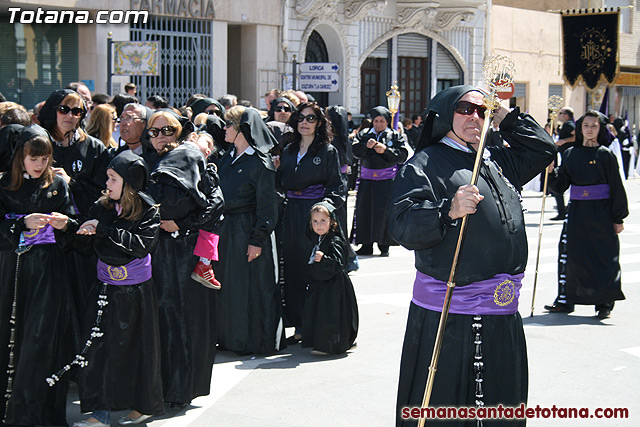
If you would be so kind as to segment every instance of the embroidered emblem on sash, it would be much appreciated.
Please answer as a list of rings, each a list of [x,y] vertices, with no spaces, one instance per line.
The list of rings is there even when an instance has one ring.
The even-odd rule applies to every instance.
[[[128,276],[128,272],[125,266],[116,267],[112,266],[108,266],[107,268],[109,276],[112,280],[116,281],[120,281],[125,280]]]
[[[38,235],[40,230],[38,229],[32,229],[34,230],[24,231],[23,234],[25,238],[32,238]]]
[[[373,175],[373,177],[378,177],[378,176],[377,172],[374,172]]]
[[[514,301],[515,297],[515,287],[514,283],[510,280],[506,280],[496,286],[494,293],[494,301],[496,305],[503,307],[509,304]]]
[[[323,160],[319,157],[314,157],[313,159],[313,163],[316,165],[320,165],[322,161]]]
[[[583,190],[583,192],[581,196],[581,197],[585,198],[589,197],[589,192],[587,190]]]

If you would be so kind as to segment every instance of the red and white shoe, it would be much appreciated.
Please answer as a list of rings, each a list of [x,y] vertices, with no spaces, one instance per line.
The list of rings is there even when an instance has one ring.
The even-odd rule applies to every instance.
[[[206,287],[218,290],[221,288],[221,284],[215,277],[214,272],[211,265],[206,265],[201,261],[199,260],[194,270],[191,274],[192,279]]]

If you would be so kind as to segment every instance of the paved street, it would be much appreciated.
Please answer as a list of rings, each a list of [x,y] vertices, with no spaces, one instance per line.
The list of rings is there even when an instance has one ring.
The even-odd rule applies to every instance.
[[[182,411],[168,410],[165,416],[147,423],[152,427],[197,426],[393,426],[395,402],[401,348],[414,274],[412,253],[400,247],[392,247],[390,258],[366,257],[360,260],[360,271],[351,274],[358,298],[360,313],[360,330],[357,349],[345,356],[321,358],[310,355],[308,350],[296,345],[275,356],[265,358],[239,357],[227,352],[218,353],[214,367],[211,394],[193,401],[191,406]],[[548,220],[555,215],[553,198],[547,198],[536,302],[536,316],[530,317],[541,198],[539,193],[524,192],[529,239],[529,264],[520,300],[520,311],[524,320],[528,346],[530,381],[528,407],[548,407],[629,408],[630,419],[582,420],[530,419],[528,426],[640,426],[640,400],[638,396],[638,384],[640,380],[640,337],[637,320],[640,273],[640,180],[631,180],[627,186],[631,214],[621,236],[621,261],[623,272],[623,289],[628,300],[617,303],[610,319],[600,321],[594,317],[594,307],[579,306],[572,315],[544,314],[541,306],[552,302],[556,293],[556,268],[557,246],[561,223]],[[68,422],[81,420],[76,388],[72,386],[69,396]],[[114,413],[112,424],[116,426],[120,413]]]

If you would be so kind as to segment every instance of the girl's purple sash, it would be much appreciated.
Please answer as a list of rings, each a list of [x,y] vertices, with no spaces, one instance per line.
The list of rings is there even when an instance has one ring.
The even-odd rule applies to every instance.
[[[99,281],[112,285],[137,285],[152,278],[151,256],[149,253],[145,258],[140,259],[136,259],[125,265],[121,266],[111,266],[98,259],[97,266],[97,277]]]
[[[397,164],[393,166],[383,169],[372,169],[361,167],[361,179],[374,180],[387,180],[395,178],[398,170]]]
[[[600,184],[596,185],[592,185],[584,186],[572,185],[570,191],[570,200],[604,200],[610,198],[610,189],[608,184]]]
[[[291,191],[287,191],[287,197],[297,199],[318,199],[324,197],[325,191],[326,191],[325,187],[321,184],[316,184],[318,185],[313,185],[309,186],[302,190]]]
[[[454,289],[449,313],[475,315],[500,315],[513,314],[518,311],[518,302],[521,284],[524,273],[515,275],[499,274],[486,280],[471,283],[465,286],[461,286]],[[418,271],[415,278],[412,302],[421,307],[434,311],[441,312],[443,307],[445,295],[447,290],[447,283],[434,278]]]
[[[53,227],[49,224],[46,224],[43,228],[39,229],[28,229],[23,232],[22,235],[24,238],[24,245],[27,246],[34,245],[49,244],[56,243],[54,231]],[[16,219],[21,218],[27,216],[26,214],[15,214],[11,213],[5,215],[5,219]]]

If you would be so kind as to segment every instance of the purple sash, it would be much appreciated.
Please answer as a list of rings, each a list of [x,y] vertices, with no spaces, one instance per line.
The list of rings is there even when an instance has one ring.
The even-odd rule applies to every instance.
[[[41,229],[28,229],[23,232],[22,235],[24,238],[24,246],[56,243],[54,231],[53,227],[49,224],[47,224]],[[6,214],[5,217],[7,219],[16,219],[21,218],[26,216],[26,214]]]
[[[592,185],[584,186],[572,185],[570,191],[570,200],[604,200],[610,198],[610,189],[608,184],[600,184],[596,185]]]
[[[291,191],[287,191],[287,197],[297,199],[318,199],[323,197],[325,193],[325,188],[321,183],[316,185],[312,185],[302,190]]]
[[[343,165],[340,170],[342,174],[347,174],[348,170],[348,166],[347,165]]]
[[[374,180],[387,180],[395,178],[398,168],[397,164],[393,166],[383,169],[372,169],[361,167],[361,179]]]
[[[523,274],[511,275],[501,273],[489,279],[472,283],[454,289],[449,313],[475,315],[500,315],[513,314],[518,311],[518,302]],[[415,278],[412,302],[420,307],[434,311],[441,312],[443,307],[447,286],[446,282],[440,281],[418,271]]]
[[[152,278],[151,256],[149,253],[145,258],[140,259],[136,259],[123,266],[111,266],[98,259],[97,266],[97,277],[101,282],[113,285],[137,285]]]

